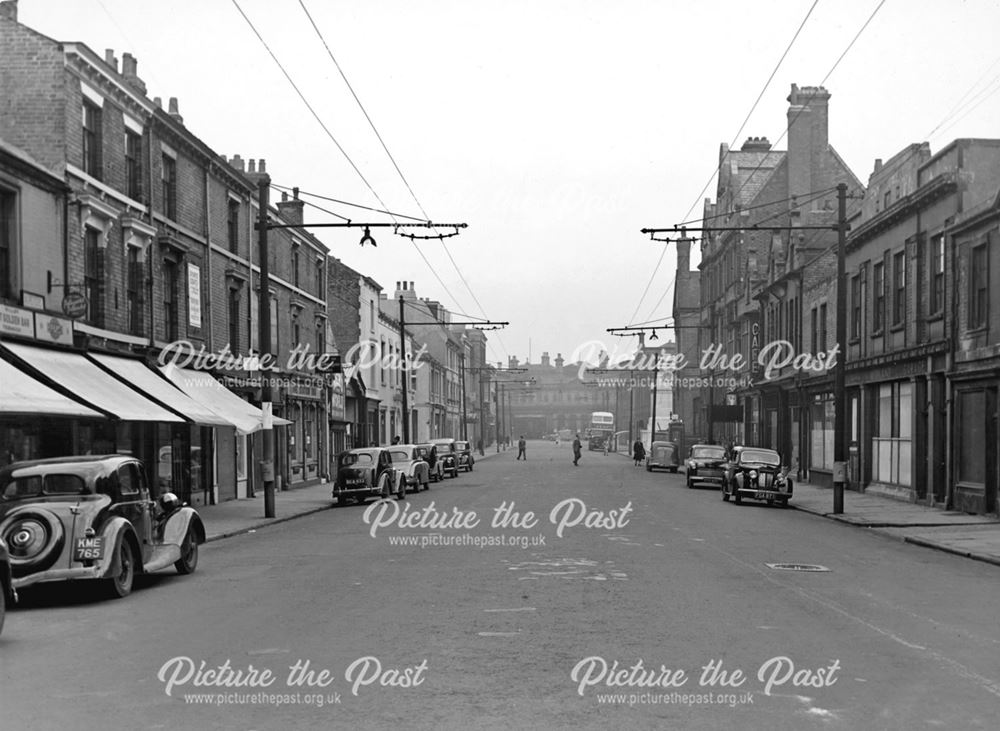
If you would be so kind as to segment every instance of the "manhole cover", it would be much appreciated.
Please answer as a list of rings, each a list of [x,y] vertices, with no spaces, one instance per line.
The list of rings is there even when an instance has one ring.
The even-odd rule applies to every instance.
[[[790,563],[766,563],[769,568],[776,570],[807,572],[828,572],[831,570],[823,565]]]

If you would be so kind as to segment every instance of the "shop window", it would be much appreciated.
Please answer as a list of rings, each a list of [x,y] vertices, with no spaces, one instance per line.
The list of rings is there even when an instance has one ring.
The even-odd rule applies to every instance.
[[[958,478],[960,482],[978,484],[984,484],[986,479],[985,473],[987,449],[986,438],[986,394],[982,389],[959,392],[959,432],[957,442],[960,458],[958,462]]]
[[[907,486],[911,484],[910,458],[912,438],[911,434],[913,406],[912,399],[912,384],[906,381],[879,385],[875,415],[876,422],[872,442],[872,481]]]

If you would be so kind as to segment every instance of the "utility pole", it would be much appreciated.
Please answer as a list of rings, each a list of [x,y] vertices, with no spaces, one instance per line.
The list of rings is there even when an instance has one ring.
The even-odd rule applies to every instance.
[[[465,376],[465,349],[463,344],[460,354],[460,378],[461,388],[462,410],[462,436],[463,440],[468,441],[467,424],[467,410],[466,399]]]
[[[503,422],[503,416],[501,408],[501,401],[502,383],[494,382],[494,394],[495,410],[497,415],[496,420],[496,430],[497,440],[496,438],[497,453],[501,452],[500,445],[502,436]]]
[[[658,370],[660,358],[660,351],[657,349],[653,372],[653,386],[652,391],[653,395],[652,410],[652,416],[650,436],[650,451],[652,448],[652,444],[656,439],[656,412],[657,402]]]
[[[845,435],[846,417],[846,392],[845,375],[847,355],[846,330],[846,231],[847,227],[846,210],[847,184],[841,183],[837,185],[838,201],[838,251],[836,321],[836,337],[839,350],[835,370],[834,392],[835,418],[833,488],[834,492],[834,514],[842,514],[844,509],[844,487],[846,475]]]
[[[261,472],[264,486],[264,498],[265,518],[276,518],[274,478],[274,438],[272,412],[272,390],[267,367],[271,354],[270,308],[271,304],[269,287],[270,283],[268,246],[268,211],[270,178],[265,175],[258,180],[258,218],[259,272],[260,288],[258,300],[258,326],[261,390],[261,408],[263,415]]]
[[[634,401],[633,396],[635,381],[634,370],[630,370],[629,391],[629,418],[628,455],[632,457],[633,437],[633,421],[634,417],[633,412],[633,407]]]
[[[397,296],[399,303],[399,325],[402,385],[403,435],[402,440],[404,444],[410,444],[410,420],[408,400],[408,386],[406,365],[407,355],[405,329],[404,298],[397,292]]]

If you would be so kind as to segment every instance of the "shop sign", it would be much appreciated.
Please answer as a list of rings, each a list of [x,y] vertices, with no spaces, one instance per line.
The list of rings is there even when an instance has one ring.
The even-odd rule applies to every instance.
[[[338,420],[344,420],[346,409],[346,398],[344,385],[342,377],[334,378],[330,391],[330,406],[329,404],[330,418]]]
[[[34,322],[32,312],[15,307],[6,305],[0,305],[0,333],[11,335],[17,335],[31,338],[34,337]]]
[[[200,328],[202,323],[201,308],[201,297],[200,268],[192,263],[188,263],[188,306],[189,324],[191,327]]]
[[[73,345],[73,321],[68,319],[42,313],[34,313],[34,334],[37,339],[54,343],[69,345]]]
[[[66,293],[62,301],[62,310],[68,316],[75,319],[83,317],[87,314],[88,306],[88,301],[85,295],[79,292],[71,291]]]

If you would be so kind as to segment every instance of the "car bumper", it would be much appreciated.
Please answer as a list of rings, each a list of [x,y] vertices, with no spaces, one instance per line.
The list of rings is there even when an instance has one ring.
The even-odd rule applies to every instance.
[[[743,498],[763,500],[773,500],[777,499],[784,500],[789,500],[792,496],[792,492],[773,489],[761,489],[751,486],[749,487],[740,487],[735,490]]]
[[[695,471],[687,470],[687,477],[692,484],[708,484],[722,487],[725,479],[724,474],[702,473]]]
[[[357,487],[352,486],[340,488],[336,487],[332,489],[332,497],[337,498],[342,496],[351,497],[372,497],[381,496],[381,492],[378,488],[369,486],[361,486]]]

